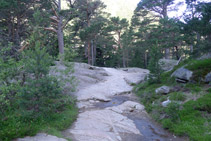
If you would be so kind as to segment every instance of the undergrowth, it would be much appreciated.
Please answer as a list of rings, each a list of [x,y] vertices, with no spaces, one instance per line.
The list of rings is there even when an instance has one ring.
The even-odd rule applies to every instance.
[[[5,141],[9,141],[15,138],[19,138],[27,136],[31,136],[35,135],[39,132],[43,132],[46,133],[60,137],[63,137],[61,133],[61,131],[69,127],[73,122],[76,118],[77,112],[77,108],[72,104],[65,108],[64,111],[57,113],[53,113],[40,117],[34,119],[32,118],[27,118],[22,116],[24,111],[17,111],[8,113],[6,117],[0,121],[0,140]]]
[[[136,86],[134,90],[139,97],[140,97],[140,101],[144,104],[146,109],[148,113],[166,129],[172,132],[176,135],[181,136],[189,136],[190,140],[199,141],[211,141],[211,93],[210,88],[206,88],[206,84],[199,81],[199,77],[200,79],[211,70],[210,64],[211,60],[209,58],[204,60],[196,60],[198,61],[188,60],[184,62],[177,66],[171,71],[161,74],[161,82],[157,83],[150,83],[147,81]],[[185,65],[189,69],[193,71],[195,83],[179,84],[170,76],[174,71]],[[169,94],[165,95],[155,93],[155,89],[160,87],[164,85],[174,87],[178,87],[177,92],[170,92]],[[160,104],[164,101],[168,99],[169,98],[172,102],[166,107],[164,107]],[[199,74],[199,72],[204,72],[204,74]],[[193,97],[197,95],[196,99]]]

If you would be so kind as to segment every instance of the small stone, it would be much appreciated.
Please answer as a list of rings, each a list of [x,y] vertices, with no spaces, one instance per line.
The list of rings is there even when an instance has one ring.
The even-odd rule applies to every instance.
[[[168,94],[170,92],[170,88],[167,86],[163,86],[161,87],[156,89],[155,92],[158,94]]]
[[[211,72],[209,73],[205,76],[205,81],[206,83],[210,83],[211,81]]]
[[[165,107],[167,107],[169,103],[170,105],[171,101],[171,100],[168,99],[168,100],[162,102],[162,106]]]

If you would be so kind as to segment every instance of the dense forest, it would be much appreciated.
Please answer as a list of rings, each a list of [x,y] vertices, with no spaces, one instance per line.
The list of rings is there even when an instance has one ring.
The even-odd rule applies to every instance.
[[[1,49],[6,50],[4,54],[17,59],[19,53],[26,49],[32,48],[32,38],[37,41],[43,38],[41,41],[50,55],[56,57],[60,54],[64,54],[66,60],[82,61],[91,64],[99,66],[125,67],[130,66],[143,67],[147,69],[152,51],[155,47],[160,54],[159,58],[173,58],[178,59],[182,56],[187,56],[192,55],[196,56],[208,51],[210,46],[210,3],[187,0],[186,2],[187,8],[182,17],[168,18],[169,11],[176,10],[180,3],[173,8],[174,1],[169,1],[165,2],[159,1],[152,2],[146,1],[141,1],[138,5],[130,22],[126,19],[122,19],[118,17],[109,17],[109,13],[105,12],[106,5],[100,1],[71,1],[67,1],[68,6],[65,10],[61,9],[61,2],[57,1],[44,2],[36,1],[20,1],[1,1]],[[39,37],[35,36],[39,33]]]
[[[135,67],[149,69],[156,82],[162,82],[160,77],[162,72],[158,61],[163,58],[168,59],[181,60],[198,58],[206,53],[211,52],[211,2],[196,0],[187,0],[179,3],[175,0],[139,0],[132,14],[129,10],[120,4],[120,9],[114,12],[115,6],[119,3],[112,3],[112,1],[100,0],[0,0],[0,120],[0,140],[9,140],[27,135],[34,135],[47,123],[46,128],[50,126],[63,130],[76,118],[77,112],[74,99],[67,96],[66,91],[64,91],[61,80],[50,75],[51,67],[55,65],[55,61],[60,61],[68,66],[68,62],[80,62],[87,63],[94,66],[120,68]],[[170,18],[169,13],[173,11],[178,12],[178,8],[182,5],[186,5],[186,9],[180,17]],[[70,64],[67,70],[60,73],[65,73],[74,72],[73,68]],[[130,5],[127,7],[133,7],[134,3],[125,0],[124,3]],[[67,81],[74,86],[74,78],[70,77]],[[65,8],[62,8],[62,2],[66,3]],[[106,4],[110,3],[110,7],[106,8]],[[63,115],[71,117],[67,119]],[[51,122],[56,120],[56,124]],[[31,123],[30,128],[27,123]],[[46,114],[51,116],[46,117]]]

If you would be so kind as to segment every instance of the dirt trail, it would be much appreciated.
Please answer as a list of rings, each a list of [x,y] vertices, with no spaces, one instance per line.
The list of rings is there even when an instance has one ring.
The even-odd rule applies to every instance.
[[[157,141],[170,140],[174,141],[178,140],[182,140],[172,135],[165,131],[150,120],[150,118],[144,109],[144,106],[138,103],[136,97],[132,92],[133,86],[132,88],[131,84],[139,83],[144,80],[145,76],[150,72],[147,70],[135,68],[122,69],[106,68],[101,68],[89,66],[83,64],[83,69],[81,69],[81,64],[76,64],[76,76],[80,81],[78,90],[75,94],[77,101],[77,105],[80,109],[78,117],[75,123],[70,128],[63,132],[63,133],[66,138],[70,138],[74,141],[141,141],[148,141],[153,140]],[[27,141],[32,140],[37,141],[36,137],[27,138]],[[64,141],[58,138],[54,141]],[[42,141],[48,140],[48,138],[43,138]]]

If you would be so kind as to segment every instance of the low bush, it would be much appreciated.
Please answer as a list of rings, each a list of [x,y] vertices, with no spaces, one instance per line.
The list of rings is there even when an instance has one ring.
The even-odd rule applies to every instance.
[[[1,75],[0,88],[0,140],[5,140],[3,141],[11,140],[15,138],[22,137],[29,135],[34,135],[38,132],[42,131],[45,132],[49,129],[53,131],[63,130],[65,127],[69,126],[75,120],[77,113],[74,100],[69,96],[63,93],[62,87],[59,81],[55,78],[49,75],[50,65],[53,63],[51,58],[44,48],[37,47],[37,48],[30,50],[26,51],[22,59],[15,63],[10,63],[11,67],[7,67],[11,70],[10,73],[4,73],[4,68],[0,73]],[[2,66],[9,63],[1,61],[0,66]],[[13,72],[12,70],[18,70]],[[19,64],[17,68],[17,64]]]
[[[185,88],[189,89],[192,93],[198,93],[202,90],[202,86],[198,84],[193,84],[189,83],[185,85]]]
[[[177,101],[185,101],[186,97],[186,95],[184,93],[180,92],[173,92],[175,93],[171,93],[170,96],[170,100]]]

